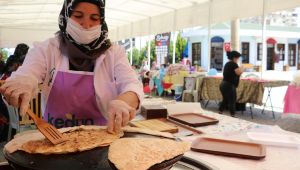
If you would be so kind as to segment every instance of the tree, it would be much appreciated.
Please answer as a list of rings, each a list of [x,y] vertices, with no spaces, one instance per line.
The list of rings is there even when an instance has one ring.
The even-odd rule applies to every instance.
[[[177,37],[176,45],[175,58],[175,62],[177,63],[181,61],[182,60],[184,51],[187,44],[187,40],[182,37],[180,32]],[[173,43],[171,40],[170,44],[171,43],[169,52],[171,57],[172,55],[173,57]],[[170,59],[171,61],[173,60],[171,59]]]
[[[148,49],[148,42],[147,42],[145,47],[141,48],[141,49],[140,53],[139,50],[135,48],[133,50],[133,64],[141,66],[141,65],[143,61],[147,61]],[[176,63],[180,62],[182,60],[184,51],[187,43],[187,40],[183,38],[182,39],[181,33],[179,33],[177,38],[176,45],[176,49],[175,54],[176,58],[175,59]],[[151,41],[150,50],[150,59],[151,63],[156,60],[155,47],[155,41],[153,40]],[[171,56],[169,58],[169,62],[172,63],[173,49],[173,43],[171,40],[170,44],[169,55],[167,56]],[[128,58],[130,61],[130,52],[127,52]]]
[[[9,52],[3,48],[0,48],[0,53],[1,53],[3,58],[2,58],[5,62],[7,60],[9,56]]]
[[[145,47],[141,48],[141,49],[140,53],[139,50],[137,48],[133,48],[133,63],[134,65],[138,65],[141,66],[143,61],[147,61],[148,49],[148,42],[147,42]],[[151,64],[155,59],[155,44],[154,40],[151,41],[150,50],[150,58]],[[127,53],[127,54],[130,61],[130,52]]]

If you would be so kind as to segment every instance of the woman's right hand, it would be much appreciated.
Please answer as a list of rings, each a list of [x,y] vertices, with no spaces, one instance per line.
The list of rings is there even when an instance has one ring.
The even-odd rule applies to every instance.
[[[245,70],[243,66],[238,67],[240,68],[235,69],[236,76],[237,75],[239,76],[243,74],[244,70]]]
[[[15,107],[20,107],[20,115],[25,115],[29,107],[29,103],[32,98],[37,94],[38,90],[38,81],[34,78],[30,76],[21,76],[19,77],[15,77],[7,80],[0,88],[0,92],[8,103],[9,104]]]

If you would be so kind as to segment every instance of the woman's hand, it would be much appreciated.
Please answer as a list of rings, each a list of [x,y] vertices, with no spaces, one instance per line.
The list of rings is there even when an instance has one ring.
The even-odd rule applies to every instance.
[[[112,133],[116,133],[120,132],[121,128],[122,127],[126,126],[130,120],[131,120],[135,117],[136,113],[136,109],[135,109],[130,106],[125,102],[121,100],[113,100],[109,103],[108,110],[108,132]]]
[[[244,67],[242,66],[236,69],[235,70],[236,75],[238,75],[238,76],[242,75],[244,71]]]
[[[20,115],[24,116],[26,114],[27,110],[29,107],[29,103],[32,98],[37,94],[38,90],[38,82],[37,80],[32,78],[32,77],[23,76],[21,77],[14,78],[12,79],[8,79],[0,88],[0,92],[8,103],[9,104],[15,107],[20,107]]]

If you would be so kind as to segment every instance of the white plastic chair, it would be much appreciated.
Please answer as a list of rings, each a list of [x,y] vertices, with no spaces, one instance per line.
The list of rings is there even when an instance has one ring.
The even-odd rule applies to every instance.
[[[195,77],[185,77],[184,80],[184,88],[182,100],[184,103],[186,94],[191,94],[193,97],[194,102],[198,102],[198,91],[196,90],[197,78]]]
[[[184,88],[182,101],[185,102],[185,98],[186,94],[189,94],[193,96],[193,100],[195,100],[192,102],[199,102],[199,99],[200,87],[202,83],[202,78],[200,78],[204,76],[196,76],[194,77],[185,77],[184,80]]]
[[[19,115],[18,110],[19,109],[15,108],[7,103],[5,99],[3,99],[4,103],[6,104],[9,115],[9,129],[8,134],[7,141],[10,141],[12,138],[12,129],[16,129],[17,134],[20,130],[19,119]]]

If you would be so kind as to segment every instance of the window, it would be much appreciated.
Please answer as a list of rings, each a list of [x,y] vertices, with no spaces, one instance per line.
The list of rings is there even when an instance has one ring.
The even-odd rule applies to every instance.
[[[211,68],[214,68],[218,70],[219,71],[221,71],[223,68],[223,59],[224,51],[223,46],[224,48],[224,43],[222,42],[212,42],[211,45]]]
[[[279,44],[278,43],[277,48],[279,54],[280,60],[284,61],[285,59],[285,44]]]
[[[289,44],[288,59],[289,66],[296,66],[296,44]]]
[[[195,65],[196,64],[200,66],[201,64],[201,43],[199,42],[197,43],[192,43],[192,61],[193,63],[191,64]]]
[[[242,45],[242,55],[243,59],[242,63],[249,63],[249,50],[250,46],[248,42],[243,42]]]
[[[263,51],[263,48],[262,43],[258,43],[257,46],[257,60],[261,61],[262,59],[262,57],[263,53],[262,55]]]

